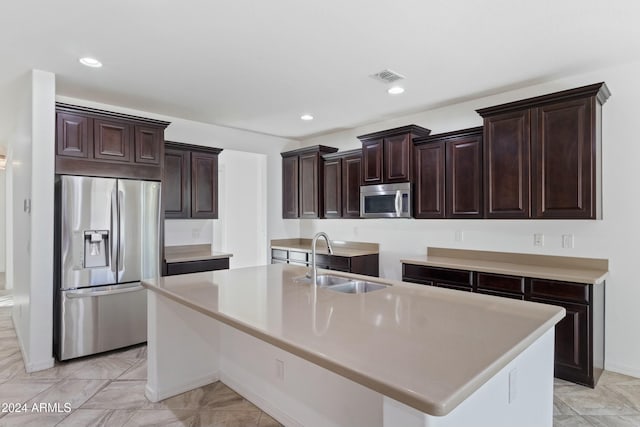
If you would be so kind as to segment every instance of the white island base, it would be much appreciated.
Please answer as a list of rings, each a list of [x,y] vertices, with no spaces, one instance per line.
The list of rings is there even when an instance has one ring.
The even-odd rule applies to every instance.
[[[148,295],[148,380],[145,396],[153,402],[220,380],[286,426],[413,427],[480,426],[503,427],[520,426],[552,426],[553,379],[553,354],[554,328],[552,327],[445,416],[435,416],[420,411],[244,332],[242,327],[229,326],[188,306],[149,290]]]

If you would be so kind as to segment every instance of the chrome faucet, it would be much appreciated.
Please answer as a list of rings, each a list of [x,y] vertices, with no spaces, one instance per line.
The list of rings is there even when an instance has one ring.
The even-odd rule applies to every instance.
[[[313,284],[315,287],[317,284],[317,278],[316,255],[316,247],[317,241],[319,237],[323,237],[327,243],[328,250],[329,254],[333,254],[332,246],[330,240],[328,236],[325,232],[319,232],[313,237],[312,244],[311,265],[311,269],[309,273]]]

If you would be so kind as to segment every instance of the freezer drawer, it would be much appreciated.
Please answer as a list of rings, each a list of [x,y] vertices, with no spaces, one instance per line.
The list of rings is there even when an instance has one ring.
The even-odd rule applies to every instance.
[[[127,284],[61,291],[60,300],[60,335],[58,341],[57,356],[59,360],[64,360],[84,356],[144,342],[147,338],[146,291],[138,282]]]

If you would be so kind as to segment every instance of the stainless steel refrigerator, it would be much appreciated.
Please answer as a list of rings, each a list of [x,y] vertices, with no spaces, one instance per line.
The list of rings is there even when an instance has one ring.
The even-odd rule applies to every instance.
[[[160,182],[59,175],[56,179],[55,252],[55,269],[54,351],[59,361],[84,356],[144,342],[147,337],[146,292],[139,283],[141,279],[159,276],[159,246]]]

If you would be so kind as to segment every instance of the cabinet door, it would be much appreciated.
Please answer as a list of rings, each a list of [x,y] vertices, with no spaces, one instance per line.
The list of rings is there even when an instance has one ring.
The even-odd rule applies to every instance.
[[[555,331],[555,376],[565,379],[593,386],[592,367],[590,366],[589,321],[590,314],[588,305],[577,304],[537,298],[531,298],[531,301],[557,305],[564,307],[566,311],[566,317],[556,324]]]
[[[444,218],[445,214],[445,145],[443,141],[419,145],[415,149],[415,181],[416,185],[415,190],[415,218]]]
[[[319,195],[321,192],[320,187],[322,183],[319,165],[319,153],[299,155],[300,176],[299,183],[300,218],[320,218],[321,208]]]
[[[132,157],[131,153],[132,137],[132,125],[120,122],[103,119],[94,119],[94,158],[104,160],[126,162],[130,162]]]
[[[362,181],[364,185],[374,184],[378,184],[382,183],[383,157],[383,139],[377,139],[373,140],[363,141],[362,146],[363,151],[362,154],[362,160],[363,176]]]
[[[360,218],[360,201],[361,169],[362,159],[361,155],[355,156],[348,156],[342,159],[342,216],[345,218]]]
[[[412,166],[410,162],[410,156],[412,148],[411,134],[407,134],[385,138],[384,141],[384,182],[404,182],[412,180],[411,176]]]
[[[283,172],[282,181],[282,197],[283,209],[282,214],[283,218],[299,218],[299,201],[298,203],[299,187],[298,181],[299,175],[299,160],[298,156],[293,156],[291,157],[284,157],[282,160],[282,168]]]
[[[164,141],[163,140],[163,130],[155,127],[141,126],[136,125],[134,135],[135,157],[135,162],[140,163],[156,165],[160,165],[161,153]]]
[[[186,151],[167,148],[164,155],[165,161],[164,160],[163,191],[163,198],[165,217],[169,219],[184,218],[188,218],[190,214],[190,153]]]
[[[536,109],[537,120],[536,137],[532,141],[532,164],[534,208],[533,216],[537,218],[573,218],[596,219],[595,195],[596,187],[595,136],[592,130],[592,107],[593,97],[544,106]]]
[[[483,217],[482,178],[482,136],[456,139],[446,143],[446,217],[451,218],[479,218]]]
[[[528,218],[530,214],[530,196],[529,192],[530,178],[530,110],[526,110],[495,115],[484,119],[485,213],[487,218]]]
[[[91,119],[79,115],[61,112],[56,112],[56,148],[57,146],[56,155],[85,158],[89,156],[90,149],[89,144],[89,138],[91,134]]]
[[[218,218],[218,158],[217,154],[213,154],[200,152],[191,152],[191,218],[215,219]]]
[[[342,213],[342,160],[339,159],[324,160],[324,189],[323,193],[324,201],[324,218],[340,218]]]

